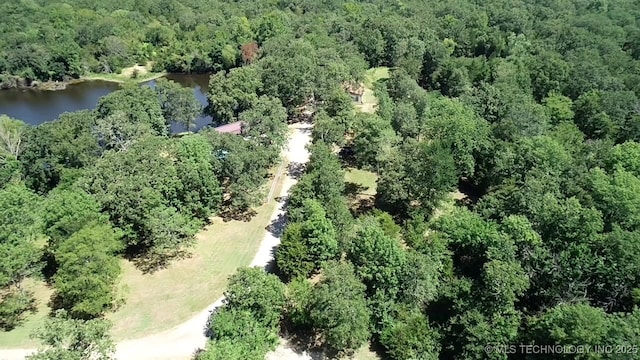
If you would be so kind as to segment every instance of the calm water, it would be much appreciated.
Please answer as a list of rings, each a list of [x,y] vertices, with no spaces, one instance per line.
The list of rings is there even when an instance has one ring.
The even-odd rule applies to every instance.
[[[12,89],[8,90],[0,90],[0,114],[5,114],[13,118],[19,119],[31,125],[36,125],[56,119],[61,113],[95,108],[100,98],[118,89],[119,85],[115,83],[100,81],[89,81],[70,85],[64,90],[55,91],[27,90]],[[178,82],[183,86],[193,88],[195,95],[205,107],[207,103],[206,93],[208,86],[209,75],[168,74],[167,79]],[[202,116],[196,120],[196,130],[212,122],[211,118]],[[186,131],[184,127],[178,124],[172,124],[171,131],[176,132]],[[155,81],[150,81],[144,84],[154,87]]]

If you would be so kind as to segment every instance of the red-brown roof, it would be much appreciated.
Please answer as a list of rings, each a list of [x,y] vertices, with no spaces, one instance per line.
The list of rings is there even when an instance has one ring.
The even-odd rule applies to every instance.
[[[242,123],[241,121],[237,121],[235,122],[216,127],[215,126],[215,130],[221,133],[241,134],[242,128]]]

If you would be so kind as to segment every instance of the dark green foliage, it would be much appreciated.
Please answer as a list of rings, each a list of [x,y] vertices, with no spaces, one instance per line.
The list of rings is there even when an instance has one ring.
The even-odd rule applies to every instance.
[[[394,323],[384,330],[379,341],[384,345],[387,350],[387,354],[393,359],[415,359],[434,360],[438,359],[440,347],[437,330],[431,329],[424,315],[418,311],[402,309],[394,320]]]
[[[156,92],[148,86],[139,86],[130,84],[100,99],[96,111],[98,118],[105,119],[111,116],[124,116],[122,122],[132,126],[148,126],[154,135],[167,135],[167,121],[163,116],[163,111]],[[127,134],[116,127],[115,132],[117,141],[125,141],[130,139],[124,138],[120,138],[120,133]]]
[[[176,152],[177,161],[175,164],[177,174],[180,179],[182,186],[179,191],[178,196],[184,210],[199,219],[206,220],[219,209],[222,201],[222,190],[216,175],[212,159],[213,148],[206,138],[198,134],[183,137],[178,140]]]
[[[360,347],[369,337],[369,312],[367,308],[364,293],[366,288],[355,275],[353,265],[348,263],[330,262],[325,265],[322,280],[314,290],[310,314],[313,326],[322,336],[323,342],[330,348],[337,351],[350,352]]]
[[[36,308],[35,300],[32,293],[19,289],[2,289],[0,295],[0,328],[4,331],[10,331],[21,325],[29,313],[28,311],[35,312]]]
[[[112,229],[109,225],[97,225],[92,223],[81,229],[59,244],[54,253],[58,268],[53,280],[56,293],[56,305],[61,308],[65,308],[73,318],[88,319],[97,317],[113,307],[115,299],[115,287],[117,279],[120,274],[120,261],[114,254],[123,248],[120,239],[121,233]]]
[[[184,243],[189,243],[201,222],[188,213],[179,211],[183,208],[197,209],[208,204],[209,198],[205,204],[198,203],[202,198],[183,193],[185,186],[178,175],[177,156],[174,144],[167,139],[152,138],[135,144],[126,152],[109,151],[81,180],[81,184],[89,193],[93,194],[114,225],[124,230],[124,241],[131,247],[163,254],[175,250]],[[179,164],[188,167],[189,160],[186,156]],[[193,184],[187,183],[187,190],[193,189]],[[186,182],[188,174],[182,174]]]
[[[44,232],[49,238],[48,246],[50,251],[55,251],[58,245],[77,231],[81,229],[86,225],[93,222],[98,223],[104,223],[108,221],[108,217],[100,212],[101,209],[95,198],[85,192],[82,189],[75,188],[71,189],[55,189],[49,193],[43,205],[42,215]]]
[[[282,243],[276,254],[276,262],[281,273],[287,278],[291,278],[300,276],[307,277],[313,272],[319,270],[323,262],[339,257],[337,235],[334,227],[328,218],[322,206],[318,201],[307,199],[303,204],[300,215],[301,222],[295,222],[288,225],[285,230],[282,239]]]
[[[56,121],[48,122],[36,127],[29,128],[25,135],[25,147],[19,158],[24,169],[25,181],[29,187],[38,192],[43,193],[52,189],[61,181],[64,175],[64,169],[79,169],[87,167],[94,163],[100,152],[97,140],[92,134],[92,130],[95,119],[94,115],[88,111],[78,111],[80,112],[62,114]]]
[[[391,237],[385,233],[382,227],[375,218],[365,218],[356,226],[359,228],[356,232],[347,255],[348,259],[354,264],[356,273],[367,286],[369,291],[373,292],[382,290],[393,296],[398,293],[401,280],[401,275],[404,269],[406,262],[406,257],[405,253],[397,239]]]

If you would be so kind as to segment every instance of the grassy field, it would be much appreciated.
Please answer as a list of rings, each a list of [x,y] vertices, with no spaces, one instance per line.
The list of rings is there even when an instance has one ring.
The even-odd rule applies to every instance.
[[[80,80],[97,80],[121,83],[132,80],[136,82],[145,82],[165,76],[167,72],[151,72],[152,64],[150,63],[143,66],[139,65],[135,65],[124,69],[118,74],[113,73],[109,74],[105,73],[92,73],[82,76]],[[134,72],[138,71],[135,80],[133,77]]]
[[[364,93],[362,99],[362,103],[355,106],[360,111],[364,112],[373,113],[377,104],[377,100],[374,95],[373,88],[373,84],[377,81],[389,77],[389,67],[378,67],[376,68],[372,68],[366,71],[365,75],[364,84],[365,88]]]
[[[169,267],[150,274],[144,274],[129,261],[122,260],[123,274],[119,285],[121,297],[126,300],[120,308],[107,316],[115,324],[112,333],[116,340],[135,338],[165,330],[184,322],[216,300],[221,296],[226,286],[228,277],[235,272],[237,268],[248,265],[252,260],[265,233],[265,229],[277,204],[276,200],[272,198],[269,202],[255,209],[256,214],[250,221],[246,222],[232,220],[227,222],[218,217],[213,218],[211,224],[197,234],[196,244],[190,249],[191,257],[172,263]],[[15,330],[8,332],[0,332],[0,348],[25,347],[33,347],[39,344],[28,336],[42,324],[50,310],[47,305],[53,291],[42,282],[30,280],[24,286],[35,293],[39,311],[28,316],[24,324]],[[272,193],[280,193],[285,176],[280,176]],[[265,196],[272,185],[275,179],[268,182],[265,187]]]

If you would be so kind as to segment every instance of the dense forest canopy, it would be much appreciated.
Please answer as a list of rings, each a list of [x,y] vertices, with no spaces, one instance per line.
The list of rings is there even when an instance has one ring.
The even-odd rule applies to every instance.
[[[314,125],[310,160],[288,198],[288,220],[276,255],[277,275],[244,268],[230,278],[225,304],[209,321],[211,340],[198,359],[263,359],[283,328],[333,354],[350,354],[368,341],[377,343],[391,359],[538,359],[545,354],[487,351],[487,345],[612,345],[626,352],[557,355],[562,359],[637,359],[640,341],[640,91],[640,2],[636,0],[480,1],[315,1],[311,0],[231,1],[184,0],[96,2],[91,0],[43,1],[3,1],[0,5],[0,81],[5,88],[37,80],[64,80],[95,72],[114,72],[137,63],[152,62],[158,71],[211,73],[207,108],[201,109],[192,95],[167,81],[154,88],[129,84],[101,99],[95,110],[63,114],[57,120],[33,128],[5,116],[0,119],[0,325],[4,330],[19,327],[34,300],[20,285],[28,277],[45,276],[55,291],[55,307],[63,309],[48,324],[67,323],[94,329],[96,343],[104,339],[105,325],[100,318],[114,307],[120,255],[135,259],[147,270],[164,265],[190,244],[210,215],[249,216],[251,207],[260,203],[262,188],[287,139],[287,122],[299,120],[302,107],[311,108]],[[177,120],[188,126],[202,109],[218,123],[244,122],[241,137],[208,129],[181,137],[169,137],[167,124]],[[365,207],[351,207],[344,169],[353,167],[373,173],[377,180],[375,199]],[[356,112],[344,85],[365,83],[375,99],[375,111]],[[389,79],[374,81],[367,68],[390,68]],[[445,212],[443,205],[457,189],[467,195]]]

